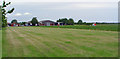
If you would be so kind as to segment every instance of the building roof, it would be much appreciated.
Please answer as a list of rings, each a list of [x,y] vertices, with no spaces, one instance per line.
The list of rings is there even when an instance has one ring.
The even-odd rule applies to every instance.
[[[44,20],[39,22],[53,22],[56,23],[54,21],[48,20]]]

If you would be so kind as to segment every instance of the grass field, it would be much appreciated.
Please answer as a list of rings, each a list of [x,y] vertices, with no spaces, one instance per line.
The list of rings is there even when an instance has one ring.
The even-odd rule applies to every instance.
[[[0,30],[0,59],[2,58],[2,30]],[[1,26],[0,25],[0,27],[1,27]]]
[[[0,31],[0,59],[1,59],[2,55],[2,30],[1,30]],[[2,17],[1,6],[0,7],[0,30],[1,28],[2,22]]]
[[[104,31],[94,30],[76,29],[54,28],[36,27],[7,27],[6,30],[3,31],[3,53],[3,57],[117,57],[118,55],[118,32],[116,31]]]
[[[59,28],[57,27],[62,28],[66,28],[79,29],[85,29],[89,30],[87,29],[92,30],[98,30],[111,31],[118,31],[118,24],[97,24],[97,26],[84,25],[72,25],[60,26],[48,26],[47,27],[52,28]],[[41,27],[45,27],[47,26],[41,26]]]

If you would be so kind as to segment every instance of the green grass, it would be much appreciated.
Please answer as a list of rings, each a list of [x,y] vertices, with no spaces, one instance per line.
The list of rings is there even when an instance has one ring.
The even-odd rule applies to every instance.
[[[118,24],[99,24],[96,26],[84,25],[71,25],[61,26],[57,27],[59,26],[39,26],[41,27],[45,27],[58,28],[66,28],[79,29],[83,29],[94,30],[98,30],[111,31],[118,31]],[[37,25],[37,27],[38,27],[38,26]]]
[[[93,30],[77,29],[59,28],[55,28],[37,27],[8,27],[7,29],[3,31],[4,35],[3,33],[3,57],[117,57],[118,55],[118,32],[114,31],[105,31]]]
[[[0,30],[0,59],[2,56],[2,30]]]
[[[0,58],[1,59],[2,55],[2,30],[0,30]],[[0,29],[3,27],[1,27],[2,25],[2,17],[1,6],[0,7]]]

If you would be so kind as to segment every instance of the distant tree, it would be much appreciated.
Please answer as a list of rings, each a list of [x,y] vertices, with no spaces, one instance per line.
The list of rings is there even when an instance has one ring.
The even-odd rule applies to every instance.
[[[34,27],[36,23],[37,25],[38,23],[37,17],[33,17],[32,21],[31,22]]]
[[[12,23],[18,23],[16,19],[15,19],[10,22]]]
[[[63,18],[62,20],[64,24],[65,22],[66,26],[68,23],[68,19],[67,18]]]
[[[58,22],[62,22],[67,25],[68,23],[69,25],[69,20],[67,18],[63,18],[56,21]]]
[[[78,24],[82,24],[83,22],[84,21],[80,20],[79,19]]]
[[[84,25],[86,25],[86,22],[83,22]]]
[[[12,10],[6,11],[6,7],[11,4],[11,2],[5,3],[7,2],[3,1],[3,5],[1,6],[2,14],[2,27],[6,27],[7,25],[7,19],[6,15],[9,14],[11,14],[14,10],[14,8],[10,9]]]
[[[71,17],[68,21],[69,26],[70,25],[74,25],[74,21]]]
[[[86,25],[92,25],[94,23],[86,23]]]
[[[21,22],[20,25],[24,25],[28,22]]]
[[[62,22],[62,20],[60,19],[58,20],[56,21],[58,22]]]

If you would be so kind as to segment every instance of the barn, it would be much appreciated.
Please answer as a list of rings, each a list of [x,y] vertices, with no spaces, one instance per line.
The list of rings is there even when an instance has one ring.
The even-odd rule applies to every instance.
[[[39,26],[55,26],[55,24],[56,22],[48,20],[43,20],[45,21],[40,21],[39,24]]]

